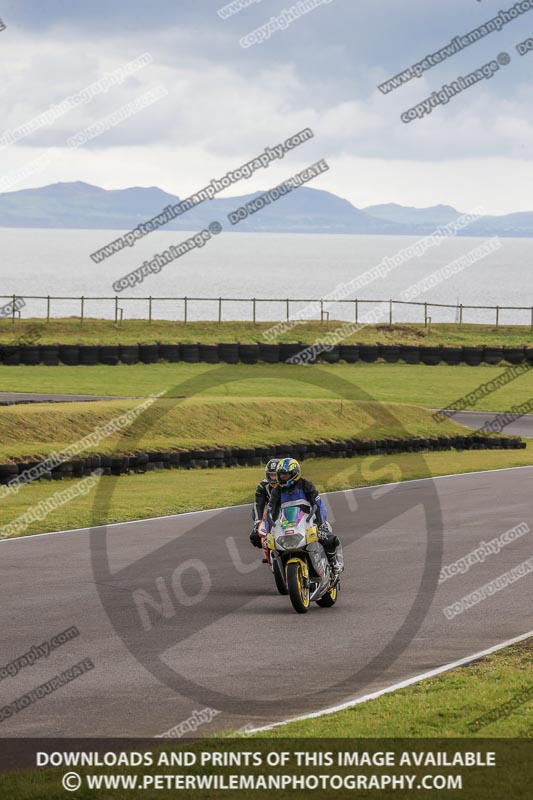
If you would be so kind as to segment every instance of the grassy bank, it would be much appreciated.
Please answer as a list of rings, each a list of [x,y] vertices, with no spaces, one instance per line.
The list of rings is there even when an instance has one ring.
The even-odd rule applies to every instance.
[[[59,366],[9,367],[0,365],[0,390],[7,391],[83,394],[147,396],[160,391],[170,391],[173,396],[200,394],[228,397],[332,398],[340,393],[353,400],[373,399],[383,402],[418,404],[431,408],[440,408],[454,402],[465,394],[504,373],[510,367],[500,366],[434,366],[379,363],[375,364],[358,363],[301,367],[286,365],[243,365],[168,364],[77,367]],[[517,404],[533,399],[533,369],[501,388],[478,401],[471,407],[478,410],[505,411]]]
[[[74,318],[44,320],[31,318],[22,320],[0,319],[0,343],[12,343],[22,338],[44,344],[128,344],[161,342],[206,343],[229,342],[255,343],[263,340],[263,333],[273,326],[276,322],[191,322],[187,323],[157,320],[126,320],[120,325],[108,320],[86,318],[83,323]],[[372,343],[444,345],[473,345],[477,344],[517,346],[533,345],[533,334],[529,326],[502,326],[482,325],[432,324],[428,329],[422,324],[398,324],[391,326],[382,324],[363,327],[344,341],[348,343]],[[305,322],[275,337],[272,341],[289,342],[299,341],[310,343],[321,337],[328,331],[340,326],[342,322],[331,320],[328,324],[315,321]]]
[[[188,400],[160,399],[134,421],[86,450],[102,454],[118,453],[125,454],[148,450],[177,450],[220,447],[240,447],[348,438],[375,439],[385,437],[401,439],[409,435],[424,436],[467,434],[469,430],[451,421],[435,422],[430,411],[416,406],[370,402],[362,403],[320,399],[286,400],[277,399],[211,398],[194,397]],[[60,450],[92,433],[96,429],[138,407],[140,402],[133,399],[84,403],[21,405],[0,408],[0,458],[7,459],[14,456],[30,456],[45,457],[51,452]]]
[[[263,473],[259,467],[236,467],[231,469],[181,470],[153,472],[142,475],[100,478],[105,484],[106,491],[98,494],[96,489],[49,514],[44,521],[31,523],[23,535],[58,530],[63,530],[233,505],[252,503],[255,486]],[[449,474],[528,465],[533,463],[533,447],[528,443],[528,449],[515,451],[489,451],[433,452],[425,454],[401,454],[390,456],[357,457],[345,460],[319,459],[304,462],[304,475],[314,482],[321,491],[333,491],[404,480]],[[58,483],[36,483],[21,487],[18,493],[2,499],[2,525],[11,522],[45,499],[74,485],[77,481],[65,480]]]
[[[428,737],[533,737],[533,638],[486,657],[470,665],[455,670],[335,714],[291,724],[257,735],[262,738],[291,737]],[[525,689],[531,692],[530,699],[512,712],[489,724],[484,724],[481,718],[490,711],[507,702]]]

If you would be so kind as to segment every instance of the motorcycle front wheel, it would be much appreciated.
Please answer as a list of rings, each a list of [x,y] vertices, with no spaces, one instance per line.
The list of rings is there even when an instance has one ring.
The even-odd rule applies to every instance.
[[[276,587],[280,595],[287,595],[289,591],[286,584],[283,573],[283,568],[279,561],[279,559],[275,559],[273,563],[273,571]]]
[[[301,563],[288,563],[287,570],[287,583],[289,596],[294,609],[298,613],[306,613],[310,605],[310,597],[309,588],[306,584],[302,570]]]

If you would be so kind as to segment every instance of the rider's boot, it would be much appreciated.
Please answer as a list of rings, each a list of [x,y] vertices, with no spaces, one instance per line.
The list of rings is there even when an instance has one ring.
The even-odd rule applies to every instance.
[[[342,546],[338,538],[336,537],[336,546],[333,552],[326,552],[333,574],[333,578],[336,582],[344,570],[344,559]]]

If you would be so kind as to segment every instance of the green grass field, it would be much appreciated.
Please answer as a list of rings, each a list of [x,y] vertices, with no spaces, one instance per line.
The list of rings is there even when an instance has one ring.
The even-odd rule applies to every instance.
[[[350,438],[372,439],[386,437],[401,439],[410,435],[425,436],[468,434],[470,430],[449,420],[437,423],[428,410],[416,406],[370,402],[356,403],[344,400],[322,399],[282,399],[194,397],[186,400],[168,399],[158,400],[131,423],[89,448],[87,452],[103,454],[115,453],[128,454],[150,450],[181,450],[205,447],[258,446],[309,441]],[[17,405],[0,408],[0,459],[28,456],[43,458],[53,451],[61,450],[140,405],[138,400],[115,400],[56,404]]]
[[[508,366],[434,366],[379,363],[375,364],[297,366],[287,365],[243,365],[170,364],[78,367],[58,366],[11,367],[0,365],[0,391],[137,396],[146,396],[163,390],[174,396],[205,394],[210,396],[271,398],[328,398],[340,396],[353,400],[375,400],[383,402],[416,404],[431,408],[440,408],[456,401],[464,395],[505,372]],[[503,411],[533,399],[533,369],[477,402],[472,407],[478,410]]]
[[[32,522],[22,535],[58,530],[64,530],[226,506],[251,503],[255,487],[264,472],[258,467],[234,467],[229,469],[182,470],[160,471],[137,475],[101,478],[102,486],[53,511],[41,521]],[[533,446],[528,442],[528,449],[513,451],[453,451],[361,457],[350,459],[314,459],[303,462],[304,475],[314,482],[321,491],[332,491],[454,473],[532,465]],[[73,479],[57,482],[38,482],[20,487],[18,493],[2,498],[2,525],[15,520],[37,504],[75,484]]]
[[[253,343],[264,340],[263,333],[277,323],[270,322],[190,322],[186,323],[157,320],[126,320],[120,325],[108,320],[88,318],[81,324],[77,318],[52,319],[48,322],[42,319],[32,318],[20,320],[0,319],[0,343],[12,343],[22,338],[45,344],[55,343],[72,344],[127,344],[163,342],[204,343],[231,342]],[[430,344],[461,345],[485,344],[514,346],[533,345],[533,332],[529,326],[502,326],[482,325],[434,324],[427,328],[422,324],[371,325],[363,327],[344,341],[348,343]],[[305,322],[278,336],[273,341],[310,343],[343,323],[332,319],[328,324],[317,321]]]

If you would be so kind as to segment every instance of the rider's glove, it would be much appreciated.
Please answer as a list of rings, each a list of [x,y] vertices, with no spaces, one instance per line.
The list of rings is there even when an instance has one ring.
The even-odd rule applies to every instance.
[[[262,548],[262,541],[260,536],[258,532],[258,529],[255,525],[250,534],[250,541],[254,547]]]

